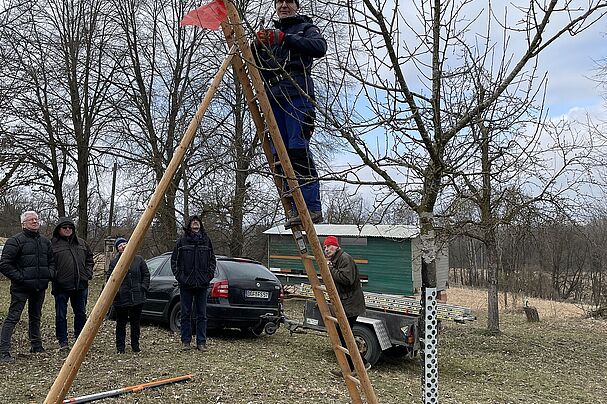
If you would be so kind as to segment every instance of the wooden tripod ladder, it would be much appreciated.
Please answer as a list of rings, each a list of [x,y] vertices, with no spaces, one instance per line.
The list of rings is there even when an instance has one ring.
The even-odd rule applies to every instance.
[[[270,105],[261,76],[254,62],[253,55],[236,9],[230,1],[224,1],[228,12],[228,20],[222,23],[222,28],[229,46],[237,45],[241,57],[235,56],[232,60],[235,73],[242,86],[244,94],[271,170],[286,214],[291,209],[290,202],[284,194],[283,181],[287,181],[303,224],[292,227],[293,235],[310,282],[347,387],[353,403],[362,403],[361,391],[368,403],[378,403],[377,399],[360,355],[326,260],[304,200]],[[309,255],[302,233],[302,226],[306,233],[308,240],[314,255]],[[350,370],[346,355],[350,355],[358,377],[354,376]],[[270,136],[279,159],[275,163],[268,135]],[[318,264],[324,285],[320,281],[313,263],[314,258]],[[337,329],[338,324],[346,342],[346,347],[342,346]],[[276,163],[280,163],[285,176],[279,174]],[[333,306],[333,314],[330,310],[326,296],[327,294]]]

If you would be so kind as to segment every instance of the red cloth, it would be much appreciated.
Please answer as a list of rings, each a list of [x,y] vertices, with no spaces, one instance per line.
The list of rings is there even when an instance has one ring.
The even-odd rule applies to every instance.
[[[339,247],[339,243],[337,238],[334,236],[331,235],[326,237],[323,244],[324,246],[331,245],[338,247]]]
[[[227,10],[223,0],[213,0],[213,1],[189,12],[180,23],[180,26],[192,25],[214,30],[218,29],[227,16]]]

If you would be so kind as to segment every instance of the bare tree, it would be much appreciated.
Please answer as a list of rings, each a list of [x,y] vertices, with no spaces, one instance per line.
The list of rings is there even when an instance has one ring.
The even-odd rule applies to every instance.
[[[225,53],[224,47],[208,31],[188,30],[178,27],[179,19],[193,6],[193,2],[176,0],[164,2],[158,0],[136,1],[112,1],[116,14],[122,41],[113,54],[120,69],[113,83],[115,89],[113,110],[114,114],[113,134],[106,143],[106,151],[120,161],[121,169],[130,173],[121,186],[133,189],[131,202],[140,205],[147,199],[163,175],[181,136],[185,131],[206,89],[220,62],[217,58],[208,56]],[[176,236],[176,218],[175,213],[178,208],[178,190],[184,171],[180,170],[174,179],[158,211],[158,218],[152,228],[159,247],[163,250],[170,248]],[[188,155],[188,160],[197,153],[205,153],[205,146],[211,145],[211,138],[215,125],[205,119],[200,137]],[[205,156],[206,163],[195,168],[206,173],[210,160]]]
[[[12,131],[18,140],[13,146],[17,156],[23,156],[31,170],[42,174],[42,180],[35,180],[29,184],[51,190],[56,200],[57,215],[76,213],[78,217],[78,231],[80,236],[88,237],[88,208],[90,167],[93,162],[91,152],[108,121],[106,102],[113,66],[106,64],[105,53],[113,31],[110,27],[109,4],[103,1],[88,1],[50,0],[33,4],[27,3],[18,8],[20,16],[15,19],[11,30],[6,32],[11,54],[9,78],[15,83],[19,90],[11,101],[10,109],[14,120]],[[74,211],[67,212],[64,196],[66,181],[77,183],[78,202]]]
[[[328,118],[374,177],[362,182],[352,169],[345,178],[349,182],[384,185],[394,198],[399,198],[418,214],[422,241],[422,280],[425,287],[435,286],[435,259],[437,228],[436,213],[442,213],[449,204],[449,193],[442,192],[453,183],[453,177],[471,166],[471,156],[478,152],[474,129],[491,111],[502,109],[510,97],[534,93],[533,80],[533,63],[541,52],[565,34],[575,35],[604,16],[607,5],[604,1],[592,1],[580,8],[567,4],[560,6],[556,0],[541,5],[535,2],[506,6],[498,13],[489,2],[483,10],[470,1],[454,2],[412,2],[406,6],[398,2],[391,8],[383,1],[364,0],[348,4],[351,41],[354,45],[351,52],[340,56],[339,63],[346,75],[359,83],[359,91],[346,97],[342,96],[326,112]],[[351,106],[365,105],[368,111],[355,113]],[[497,37],[498,33],[504,46],[496,47]],[[507,46],[516,40],[517,47]],[[504,55],[500,55],[497,49],[504,49]],[[340,115],[332,113],[339,109]]]

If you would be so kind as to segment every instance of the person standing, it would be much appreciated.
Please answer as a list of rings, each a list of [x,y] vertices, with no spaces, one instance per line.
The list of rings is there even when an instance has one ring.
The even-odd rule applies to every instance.
[[[349,324],[351,330],[354,325],[358,316],[364,314],[366,309],[364,297],[358,269],[352,257],[340,248],[337,237],[331,235],[326,237],[323,243],[325,254],[329,258],[328,265]],[[338,325],[337,329],[342,345],[346,346],[345,339]],[[346,354],[351,371],[354,371],[354,365],[349,355]],[[366,370],[371,369],[371,364],[363,357],[362,358]],[[342,377],[342,373],[338,370],[331,370],[331,374]]]
[[[52,283],[52,292],[54,296],[56,317],[55,321],[56,337],[61,349],[68,349],[67,314],[69,300],[74,314],[74,338],[77,339],[86,322],[86,309],[88,294],[88,282],[92,279],[94,263],[93,253],[83,238],[76,237],[74,221],[66,217],[61,217],[53,232],[52,243],[56,272],[56,276]]]
[[[121,354],[125,354],[126,328],[128,322],[130,325],[130,339],[132,351],[136,353],[141,351],[140,344],[140,321],[143,306],[146,300],[146,296],[150,283],[150,273],[147,265],[144,259],[139,255],[135,255],[129,268],[114,299],[113,304],[116,315],[116,345],[117,353]],[[106,282],[114,270],[128,242],[124,237],[118,237],[115,241],[115,246],[118,253],[111,261],[106,276]]]
[[[182,349],[189,349],[192,338],[192,332],[191,323],[194,314],[196,322],[196,348],[201,351],[207,351],[206,340],[207,316],[206,310],[209,285],[214,276],[216,265],[216,259],[211,241],[203,227],[202,222],[198,216],[191,216],[184,228],[184,235],[178,239],[171,257],[171,269],[179,285],[180,295],[181,325],[180,325]],[[193,305],[195,309],[195,314],[191,313]]]
[[[314,130],[315,110],[314,102],[315,96],[314,83],[311,72],[313,60],[325,56],[327,49],[327,44],[319,29],[308,16],[299,14],[299,0],[275,0],[275,9],[278,19],[274,21],[274,29],[263,29],[257,32],[253,48],[255,59],[259,66],[274,115],[283,141],[297,177],[303,197],[314,223],[319,223],[323,221],[318,176],[309,143]],[[291,201],[292,208],[285,225],[286,229],[302,223],[295,204]]]
[[[48,239],[39,233],[40,225],[38,214],[34,211],[25,211],[20,218],[23,231],[8,239],[5,244],[0,261],[0,272],[10,279],[11,283],[10,289],[11,299],[8,313],[0,333],[0,362],[12,363],[16,360],[10,353],[12,335],[27,301],[29,322],[28,333],[31,346],[30,353],[39,353],[44,352],[40,330],[41,314],[47,288],[50,280],[54,277],[55,269],[51,243]]]

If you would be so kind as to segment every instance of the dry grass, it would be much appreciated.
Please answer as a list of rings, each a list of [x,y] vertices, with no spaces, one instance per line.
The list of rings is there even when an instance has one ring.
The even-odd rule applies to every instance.
[[[230,331],[212,335],[209,341],[210,352],[202,354],[195,351],[183,352],[179,349],[179,338],[164,327],[152,324],[144,324],[141,341],[143,353],[119,355],[114,352],[114,322],[104,322],[70,390],[70,395],[83,395],[164,378],[193,373],[195,378],[190,382],[163,387],[104,401],[112,403],[223,403],[227,404],[286,403],[350,403],[343,381],[330,377],[328,370],[337,366],[326,335],[315,332],[291,335],[282,326],[275,335],[244,339],[240,333]],[[604,378],[607,373],[607,328],[604,322],[576,317],[568,306],[532,301],[540,311],[541,323],[527,323],[523,314],[506,310],[501,315],[502,336],[489,336],[485,334],[484,292],[450,289],[450,303],[471,305],[479,317],[478,321],[466,324],[447,323],[439,339],[439,394],[441,403],[604,403],[607,392]],[[50,293],[43,312],[43,338],[48,353],[40,355],[28,354],[26,315],[18,326],[13,342],[17,361],[14,365],[0,365],[0,374],[5,379],[0,385],[0,401],[20,403],[42,402],[55,378],[66,355],[60,351],[53,337],[53,305]],[[369,375],[379,401],[384,404],[420,403],[420,362],[387,357],[371,369]],[[0,279],[0,316],[4,316],[8,307],[8,282]],[[301,318],[302,300],[293,300],[285,304],[290,318]],[[99,294],[99,279],[90,294],[92,300]]]
[[[580,317],[584,315],[583,308],[575,304],[542,299],[528,298],[528,304],[537,308],[540,318],[565,318]],[[466,288],[450,288],[448,291],[448,303],[458,305],[469,307],[476,313],[483,313],[487,311],[487,291],[483,290]],[[508,293],[508,301],[504,298],[504,294],[499,293],[499,307],[501,313],[522,313],[523,299],[519,296]]]

